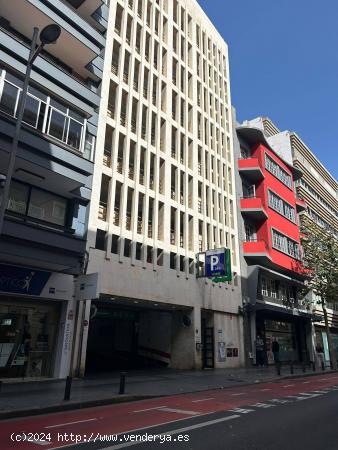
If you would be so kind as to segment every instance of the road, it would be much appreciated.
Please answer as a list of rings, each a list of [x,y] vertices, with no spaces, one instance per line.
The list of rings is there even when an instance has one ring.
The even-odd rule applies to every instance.
[[[2,450],[13,449],[51,449],[62,448],[83,450],[133,448],[137,450],[167,448],[202,450],[224,449],[235,450],[290,450],[304,448],[308,450],[336,450],[338,446],[338,374],[322,374],[315,376],[284,380],[272,383],[256,384],[228,389],[207,391],[126,403],[10,420],[0,422],[0,441]],[[147,438],[149,442],[139,442]]]

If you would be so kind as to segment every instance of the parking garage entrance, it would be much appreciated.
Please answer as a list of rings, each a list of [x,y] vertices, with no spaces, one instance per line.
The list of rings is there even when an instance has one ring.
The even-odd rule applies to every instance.
[[[151,308],[151,304],[147,306],[131,306],[113,303],[112,301],[92,301],[86,356],[86,373],[109,372],[108,371],[169,367],[171,358],[171,340],[172,312],[165,310]]]

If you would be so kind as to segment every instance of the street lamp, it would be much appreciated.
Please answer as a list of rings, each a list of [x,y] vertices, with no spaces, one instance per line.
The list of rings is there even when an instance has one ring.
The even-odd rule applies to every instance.
[[[12,141],[11,152],[7,172],[5,176],[1,178],[2,183],[1,183],[0,188],[3,192],[0,208],[0,237],[2,233],[5,213],[8,202],[11,181],[14,169],[20,133],[28,90],[31,71],[33,63],[42,50],[45,45],[56,43],[61,33],[61,29],[59,25],[55,24],[50,24],[43,28],[40,34],[40,44],[37,45],[39,31],[38,27],[34,27],[32,40],[26,70],[22,92],[19,100],[17,118],[14,136]]]

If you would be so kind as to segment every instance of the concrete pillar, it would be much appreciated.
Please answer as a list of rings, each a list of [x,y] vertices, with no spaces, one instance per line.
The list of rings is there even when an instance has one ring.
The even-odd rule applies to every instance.
[[[73,351],[72,355],[71,368],[71,376],[75,377],[79,375],[79,349],[81,348],[82,332],[83,315],[84,305],[84,301],[77,301],[77,309],[74,327]]]
[[[308,350],[309,356],[310,361],[315,361],[316,363],[315,341],[315,328],[312,322],[308,322],[310,323],[307,323],[305,328],[306,330],[306,345]]]
[[[88,335],[90,316],[91,300],[86,300],[85,302],[84,300],[83,315],[83,320],[81,325],[82,327],[82,334],[81,345],[79,351],[79,377],[83,377],[85,373],[86,355],[87,347]]]
[[[70,368],[71,362],[73,339],[74,331],[74,325],[76,306],[76,300],[71,300],[73,301],[63,302],[61,313],[60,322],[60,329],[57,341],[56,348],[56,353],[54,371],[54,377],[59,378],[64,378],[69,375]]]
[[[173,312],[172,319],[172,330],[171,353],[171,367],[178,369],[190,369],[201,368],[201,351],[196,349],[196,344],[200,342],[201,332],[200,308],[193,308],[192,310],[180,311]],[[189,325],[186,324],[190,321]]]
[[[252,348],[251,346],[252,358],[252,363],[255,364],[256,364],[256,351],[255,347],[256,335],[256,312],[254,311],[250,313],[250,326],[251,338],[251,342]]]

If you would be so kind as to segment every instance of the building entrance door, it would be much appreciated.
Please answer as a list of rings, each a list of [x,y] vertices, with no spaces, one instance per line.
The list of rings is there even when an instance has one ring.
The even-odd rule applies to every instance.
[[[214,368],[214,328],[212,327],[207,327],[204,320],[202,320],[202,360],[203,368]]]

